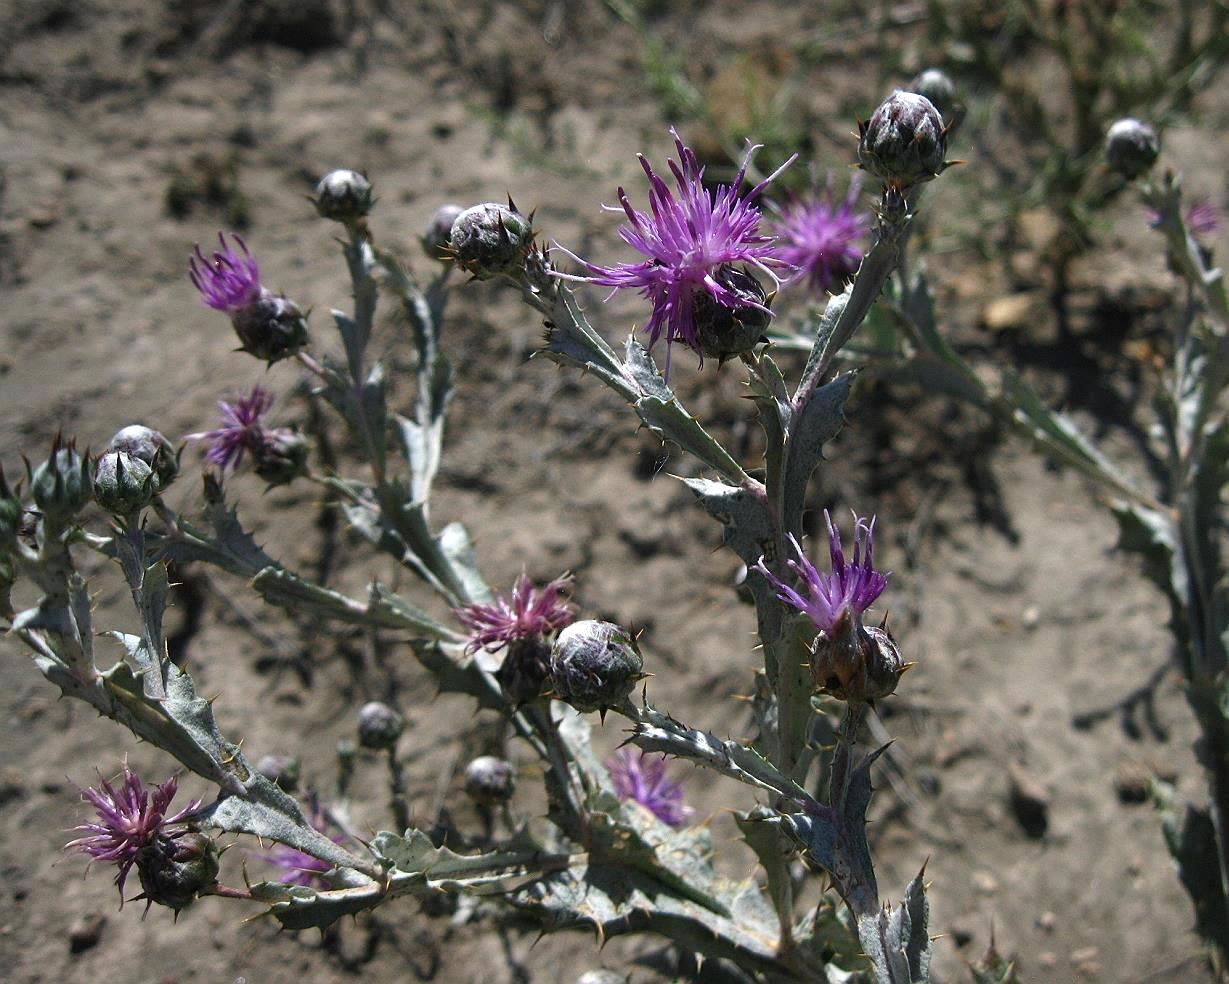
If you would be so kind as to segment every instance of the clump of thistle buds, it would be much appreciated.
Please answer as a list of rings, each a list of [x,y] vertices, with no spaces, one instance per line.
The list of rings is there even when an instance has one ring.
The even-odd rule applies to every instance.
[[[179,467],[178,454],[168,439],[158,431],[143,425],[129,425],[117,432],[107,445],[107,452],[119,452],[144,463],[153,474],[158,492],[165,490],[176,477]]]

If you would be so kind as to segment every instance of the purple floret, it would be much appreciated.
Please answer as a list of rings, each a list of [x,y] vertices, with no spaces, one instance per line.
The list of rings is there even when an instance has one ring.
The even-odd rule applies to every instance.
[[[97,819],[73,828],[87,834],[66,844],[65,849],[74,848],[94,860],[117,864],[118,868],[115,883],[120,893],[122,906],[125,881],[141,850],[160,833],[166,834],[172,825],[178,824],[200,807],[200,801],[193,801],[172,817],[165,814],[177,790],[177,780],[173,777],[155,787],[151,796],[138,776],[125,765],[123,779],[117,789],[103,779],[98,789],[88,788],[81,790],[81,798],[95,807]]]
[[[220,249],[207,259],[197,244],[194,256],[190,258],[190,278],[207,306],[231,314],[248,306],[259,298],[262,291],[258,264],[239,235],[232,233],[232,237],[242,251],[242,255],[227,245],[223,234],[219,232]]]
[[[583,266],[588,276],[556,274],[564,278],[619,289],[635,289],[652,302],[652,312],[645,328],[651,348],[664,333],[666,341],[665,373],[669,376],[670,346],[678,341],[702,356],[693,318],[695,292],[705,290],[717,303],[729,308],[753,307],[770,314],[767,307],[729,289],[715,277],[719,269],[730,264],[748,264],[780,284],[777,272],[787,266],[774,249],[774,238],[759,234],[760,210],[752,201],[795,157],[744,195],[740,191],[750,159],[758,146],[749,147],[733,183],[710,192],[703,184],[703,170],[696,157],[671,128],[680,162],[667,162],[677,185],[677,194],[653,170],[643,155],[637,155],[648,180],[651,214],[633,208],[622,186],[617,191],[622,210],[630,222],[619,230],[622,240],[646,257],[643,261],[608,267],[590,263],[565,250],[560,250]]]
[[[667,779],[667,767],[665,757],[623,747],[607,763],[616,793],[622,801],[633,800],[646,808],[665,824],[675,827],[684,826],[695,811],[684,803],[681,783]]]
[[[272,407],[274,400],[273,396],[259,386],[254,386],[249,394],[236,400],[233,405],[225,401],[218,402],[223,422],[221,428],[187,435],[184,440],[204,440],[212,442],[205,456],[207,460],[224,471],[238,466],[241,462],[245,451],[258,452],[265,439],[265,431],[260,421]]]
[[[456,610],[455,615],[471,632],[466,650],[472,654],[483,648],[497,651],[516,639],[544,636],[571,623],[575,617],[570,604],[560,596],[571,582],[571,575],[564,575],[550,582],[541,589],[535,589],[527,576],[523,572],[516,580],[510,598],[500,595],[491,604],[476,603]]]
[[[796,538],[791,534],[789,539],[798,559],[786,562],[798,577],[805,595],[778,578],[768,569],[762,557],[754,568],[767,579],[781,601],[806,614],[817,628],[830,636],[836,635],[847,619],[856,619],[876,600],[886,587],[887,575],[873,569],[873,539],[874,517],[869,522],[855,516],[855,544],[852,561],[847,564],[842,549],[840,535],[825,509],[825,518],[830,540],[831,574],[821,574],[805,555]]]
[[[778,237],[777,255],[797,270],[796,280],[805,280],[810,289],[820,294],[834,287],[841,288],[857,270],[864,254],[859,241],[866,235],[869,225],[867,214],[856,207],[862,179],[856,174],[844,199],[838,202],[830,178],[823,194],[816,191],[808,198],[791,197],[783,207],[777,209],[773,228]]]
[[[1183,214],[1183,221],[1188,231],[1195,236],[1209,236],[1215,234],[1220,227],[1221,219],[1219,210],[1209,201],[1202,199],[1197,199],[1190,204]],[[1150,224],[1154,227],[1158,227],[1161,223],[1162,219],[1161,213],[1154,209],[1148,209],[1148,216]]]
[[[310,887],[314,885],[328,886],[322,876],[335,866],[300,850],[278,843],[268,852],[257,856],[278,868],[280,873],[277,880],[284,884]],[[345,839],[337,835],[329,835],[329,825],[326,813],[314,793],[308,796],[311,807],[310,823],[315,830],[328,836],[335,843],[341,845]]]

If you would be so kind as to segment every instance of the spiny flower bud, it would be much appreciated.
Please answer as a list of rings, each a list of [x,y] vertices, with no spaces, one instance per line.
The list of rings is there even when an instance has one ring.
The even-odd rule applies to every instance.
[[[394,747],[405,728],[405,719],[396,709],[382,702],[374,701],[366,704],[360,709],[358,717],[358,734],[359,742],[365,749],[384,750]]]
[[[500,275],[514,275],[523,268],[533,240],[531,220],[517,212],[513,206],[506,207],[496,203],[483,203],[466,209],[456,218],[450,233],[450,247],[455,263],[480,281]]]
[[[300,760],[292,756],[276,754],[262,756],[257,763],[256,768],[259,773],[287,792],[293,792],[298,788],[301,772]]]
[[[945,120],[950,121],[954,119],[957,109],[956,86],[952,79],[944,72],[935,68],[929,68],[918,74],[910,84],[909,91],[923,96],[931,102]]]
[[[515,790],[515,771],[511,763],[502,758],[491,756],[481,756],[470,762],[465,771],[464,780],[466,793],[478,806],[493,807],[509,802]]]
[[[289,428],[278,428],[264,431],[260,442],[254,449],[254,471],[271,486],[288,485],[306,472],[309,449],[307,440],[296,430]]]
[[[435,212],[420,240],[423,250],[429,258],[439,261],[447,261],[449,257],[452,227],[464,210],[461,206],[453,204],[445,204]]]
[[[140,459],[121,451],[109,451],[98,458],[95,466],[94,481],[95,499],[102,508],[118,516],[126,516],[149,505],[157,492],[157,482],[150,466]]]
[[[1107,134],[1105,152],[1107,162],[1111,168],[1129,180],[1137,178],[1148,172],[1156,162],[1160,152],[1159,138],[1152,126],[1132,118],[1125,118],[1113,123]]]
[[[860,166],[884,180],[890,187],[903,189],[933,179],[946,168],[946,130],[942,116],[931,101],[918,93],[897,90],[877,108],[869,121],[860,125],[858,156]]]
[[[503,660],[495,675],[505,699],[514,706],[531,702],[546,693],[550,670],[551,645],[540,635],[514,639],[509,643]]]
[[[771,320],[767,295],[758,280],[746,269],[726,264],[718,269],[714,278],[722,287],[739,298],[740,305],[729,306],[717,300],[705,289],[697,289],[693,294],[693,321],[697,341],[702,355],[723,361],[750,350],[764,338],[764,332]]]
[[[72,444],[64,445],[57,436],[52,448],[51,456],[33,472],[30,489],[35,503],[44,516],[54,524],[62,525],[70,521],[93,497],[93,471],[89,457],[80,455]]]
[[[201,833],[186,832],[171,836],[159,833],[137,854],[136,865],[145,898],[151,902],[169,907],[177,911],[191,904],[200,893],[216,885],[219,868],[219,855],[211,839]]]
[[[178,456],[169,440],[157,430],[141,425],[130,425],[115,433],[107,447],[108,452],[122,452],[145,463],[153,471],[157,484],[157,491],[164,491],[178,474]]]
[[[340,169],[327,173],[317,184],[313,203],[321,217],[350,225],[368,214],[373,204],[372,187],[368,179],[359,172],[347,169]]]
[[[602,711],[625,700],[643,674],[643,660],[634,639],[621,627],[613,623],[593,620],[584,620],[569,625],[560,632],[554,643],[551,656],[551,676],[555,695],[581,712]]]
[[[253,302],[232,313],[232,324],[241,343],[241,350],[271,364],[293,355],[308,343],[307,320],[301,309],[291,300],[262,289],[261,295]]]

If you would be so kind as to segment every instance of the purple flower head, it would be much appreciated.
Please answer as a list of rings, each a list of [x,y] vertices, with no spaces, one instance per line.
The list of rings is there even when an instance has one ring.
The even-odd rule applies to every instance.
[[[1214,234],[1218,231],[1221,221],[1220,213],[1216,206],[1205,199],[1196,199],[1188,206],[1183,215],[1183,221],[1188,231],[1195,236],[1209,236]],[[1147,209],[1149,222],[1154,228],[1160,226],[1162,219],[1161,213],[1154,209]]]
[[[236,400],[233,405],[225,401],[217,402],[222,416],[222,426],[213,430],[186,435],[185,440],[206,440],[212,443],[205,456],[208,461],[224,470],[238,466],[241,462],[245,451],[258,452],[264,444],[266,433],[260,420],[272,408],[274,397],[259,386],[254,386],[249,394]]]
[[[791,534],[789,538],[798,560],[789,560],[788,565],[799,577],[805,596],[778,578],[766,567],[763,558],[753,567],[767,579],[781,601],[806,614],[817,628],[832,638],[844,627],[847,619],[853,622],[876,600],[886,587],[887,575],[874,570],[872,562],[874,517],[869,522],[855,516],[855,544],[852,561],[847,563],[842,550],[840,535],[825,509],[825,518],[830,540],[831,574],[821,574],[805,555],[796,538]]]
[[[194,256],[190,258],[190,278],[207,306],[230,314],[247,307],[259,298],[262,292],[258,265],[239,235],[232,233],[232,237],[242,251],[242,255],[227,245],[223,234],[219,232],[220,249],[207,259],[197,244]]]
[[[571,605],[559,595],[571,583],[571,576],[566,574],[550,582],[542,589],[535,589],[525,573],[516,579],[510,598],[500,595],[490,604],[475,603],[455,611],[456,616],[471,632],[466,652],[473,653],[485,647],[497,651],[514,640],[546,635],[571,623],[574,617]]]
[[[268,852],[257,856],[278,868],[280,873],[277,880],[284,884],[308,887],[315,885],[327,886],[322,876],[333,868],[332,864],[283,844],[277,844]],[[311,805],[310,823],[315,830],[328,835],[328,822],[325,812],[313,793],[309,798]],[[344,844],[344,838],[337,835],[329,835],[333,843]]]
[[[622,801],[633,800],[646,808],[667,825],[677,827],[684,825],[695,811],[684,803],[681,783],[667,779],[665,755],[657,756],[641,751],[623,747],[606,764],[611,776],[616,793]]]
[[[767,307],[727,288],[715,275],[722,266],[747,263],[780,284],[776,271],[787,266],[775,251],[773,238],[759,233],[761,211],[751,202],[796,156],[789,159],[784,165],[745,195],[740,192],[748,163],[758,146],[750,146],[733,183],[711,191],[703,185],[703,170],[696,157],[671,128],[679,160],[667,162],[676,182],[677,193],[653,170],[643,155],[638,156],[649,183],[650,214],[633,208],[622,186],[617,195],[629,223],[620,229],[621,239],[647,258],[639,262],[606,267],[587,262],[565,250],[561,250],[584,267],[588,276],[557,275],[568,279],[621,289],[635,289],[652,302],[652,312],[645,328],[651,348],[664,333],[667,345],[665,372],[669,376],[670,346],[678,341],[700,354],[701,366],[703,359],[693,320],[694,296],[701,290],[727,308],[754,307],[770,315]]]
[[[97,819],[73,828],[86,834],[64,845],[66,849],[74,848],[94,860],[117,864],[118,868],[115,883],[120,893],[122,907],[124,883],[141,850],[159,834],[167,834],[170,827],[181,822],[200,807],[200,801],[193,801],[175,815],[167,816],[167,810],[177,790],[177,780],[173,777],[153,788],[152,797],[139,778],[125,764],[123,778],[117,789],[103,779],[98,789],[88,788],[81,790],[81,798],[96,807]]]
[[[843,200],[837,201],[831,176],[823,193],[815,189],[807,199],[791,195],[784,207],[774,208],[776,215],[773,227],[778,237],[777,255],[798,271],[794,279],[805,280],[812,291],[823,293],[833,287],[841,288],[857,270],[863,255],[859,240],[868,232],[869,220],[865,211],[856,208],[862,182],[860,175],[855,175]]]

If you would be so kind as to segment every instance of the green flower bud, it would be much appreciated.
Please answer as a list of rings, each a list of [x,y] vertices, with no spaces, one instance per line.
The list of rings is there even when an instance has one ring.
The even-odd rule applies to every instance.
[[[54,525],[62,526],[70,522],[93,497],[93,477],[90,459],[79,454],[71,444],[66,446],[57,438],[53,444],[51,456],[33,472],[31,480],[31,493],[35,503],[46,519]]]
[[[465,771],[464,780],[466,793],[477,805],[489,808],[508,802],[513,796],[515,789],[515,771],[511,763],[504,759],[493,756],[481,756],[470,762]]]
[[[121,451],[110,451],[98,458],[95,466],[94,481],[95,498],[99,505],[107,511],[122,517],[138,511],[151,503],[157,491],[157,480],[149,465],[140,459]]]
[[[386,750],[395,746],[405,727],[405,719],[398,711],[385,703],[373,701],[366,704],[360,709],[358,717],[358,739],[362,747],[375,750]]]
[[[942,116],[930,100],[917,93],[898,90],[878,107],[868,122],[861,124],[858,152],[860,166],[884,180],[889,187],[903,189],[932,179],[945,169],[946,130]]]
[[[772,319],[768,310],[768,297],[760,283],[749,271],[726,264],[717,269],[714,280],[748,303],[744,306],[730,307],[720,303],[705,289],[697,289],[693,295],[693,322],[699,347],[704,356],[724,360],[750,350],[764,338],[764,332]]]
[[[483,203],[467,209],[456,218],[450,233],[450,247],[453,258],[457,265],[477,279],[483,280],[502,275],[514,275],[523,270],[527,256],[533,241],[533,233],[530,220],[510,207],[492,203]]]
[[[178,911],[193,902],[199,893],[211,888],[216,884],[219,871],[219,855],[211,839],[200,833],[189,832],[171,836],[159,832],[138,854],[136,864],[145,899]]]
[[[353,170],[339,169],[326,174],[317,184],[313,201],[319,215],[327,219],[347,224],[352,224],[369,213],[373,203],[371,183],[363,174]]]
[[[116,433],[107,446],[107,451],[123,452],[145,463],[152,470],[156,480],[158,493],[165,490],[177,475],[179,466],[178,455],[169,440],[157,430],[141,425],[129,425]]]
[[[1105,149],[1106,160],[1110,168],[1130,181],[1147,173],[1158,159],[1160,151],[1159,138],[1152,127],[1136,119],[1127,118],[1116,121],[1110,128],[1107,134]]]
[[[254,450],[254,471],[272,486],[286,485],[302,476],[306,471],[309,450],[308,441],[296,430],[285,427],[263,431],[259,446]]]
[[[573,623],[561,630],[554,643],[551,655],[551,676],[555,695],[581,712],[602,711],[625,700],[643,675],[643,660],[634,639],[621,627],[609,622],[586,620]]]

